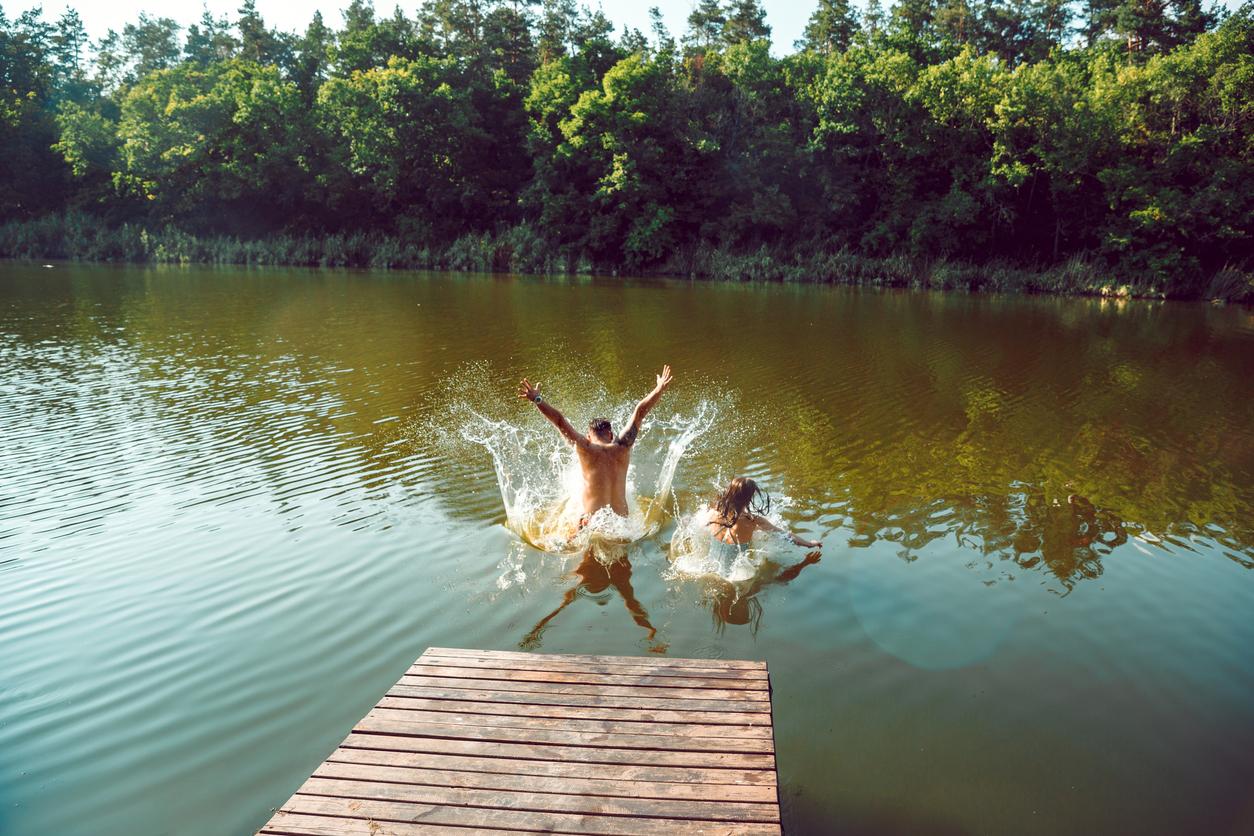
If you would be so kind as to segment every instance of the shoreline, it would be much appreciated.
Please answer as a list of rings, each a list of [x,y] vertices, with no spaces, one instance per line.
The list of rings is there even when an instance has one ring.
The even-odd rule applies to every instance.
[[[739,253],[702,246],[683,248],[662,264],[650,268],[595,263],[586,257],[558,251],[524,225],[498,234],[468,234],[447,245],[420,244],[379,232],[277,235],[252,239],[221,235],[196,235],[171,226],[155,232],[145,225],[131,223],[109,228],[93,217],[69,215],[0,224],[0,259],[29,263],[52,261],[84,264],[269,267],[394,270],[432,270],[548,276],[623,276],[735,283],[822,284],[842,286],[1062,296],[1254,304],[1254,272],[1230,266],[1201,281],[1196,276],[1173,287],[1158,277],[1136,282],[1091,256],[1077,255],[1052,266],[1028,267],[997,261],[981,264],[938,258],[923,260],[904,255],[872,256],[844,249],[828,250],[798,246],[759,247],[755,252]]]

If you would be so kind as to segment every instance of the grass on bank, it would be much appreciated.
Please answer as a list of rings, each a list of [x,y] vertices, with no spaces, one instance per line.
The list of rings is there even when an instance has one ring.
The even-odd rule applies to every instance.
[[[323,235],[275,235],[250,241],[231,236],[196,235],[171,227],[154,230],[140,224],[107,225],[91,216],[68,214],[0,224],[0,258],[148,264],[355,267],[379,269],[433,269],[478,272],[498,271],[537,274],[616,272],[613,268],[553,248],[532,228],[524,224],[498,234],[467,234],[446,246],[434,247],[378,232],[331,233]],[[873,257],[846,250],[763,248],[743,254],[705,246],[679,253],[659,267],[645,271],[625,271],[729,281],[789,282],[1080,295],[1192,298],[1254,303],[1254,271],[1238,266],[1226,267],[1204,282],[1173,283],[1169,277],[1121,278],[1099,260],[1080,256],[1043,269],[1030,269],[1001,262],[977,265],[940,259],[928,261],[902,256]]]

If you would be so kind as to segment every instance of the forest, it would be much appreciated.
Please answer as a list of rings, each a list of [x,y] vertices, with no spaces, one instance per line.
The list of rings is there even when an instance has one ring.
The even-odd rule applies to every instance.
[[[603,13],[567,0],[429,0],[414,11],[377,12],[367,0],[353,0],[337,23],[315,15],[302,34],[275,30],[247,0],[232,19],[208,13],[191,26],[149,14],[92,42],[74,10],[52,21],[36,10],[0,20],[0,257],[145,262],[269,264],[664,275],[1254,301],[1250,238],[1254,227],[1254,9],[1206,7],[1198,0],[906,0],[892,6],[820,0],[792,53],[772,55],[769,23],[759,0],[698,0],[682,33],[670,33],[655,9],[651,31],[618,30]]]

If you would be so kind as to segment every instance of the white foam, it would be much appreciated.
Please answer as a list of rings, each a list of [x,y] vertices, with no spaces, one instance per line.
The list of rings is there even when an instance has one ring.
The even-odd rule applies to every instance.
[[[644,428],[635,445],[627,478],[629,516],[621,517],[606,507],[594,513],[586,527],[580,528],[582,476],[574,450],[549,424],[515,423],[491,418],[464,403],[457,411],[463,418],[459,432],[462,438],[485,449],[491,456],[510,529],[535,547],[552,553],[582,552],[592,546],[630,543],[655,534],[664,525],[676,471],[685,454],[713,425],[719,411],[714,403],[702,400],[691,413],[646,419]],[[625,426],[635,403],[618,404],[613,410],[616,426]]]
[[[707,506],[691,514],[680,516],[671,540],[670,556],[672,577],[704,578],[724,581],[736,585],[748,584],[777,568],[777,559],[788,545],[781,535],[758,533],[750,543],[735,547],[722,546],[714,540],[709,527],[713,510]],[[790,503],[788,497],[773,497],[767,519],[780,528],[786,527],[778,512]]]

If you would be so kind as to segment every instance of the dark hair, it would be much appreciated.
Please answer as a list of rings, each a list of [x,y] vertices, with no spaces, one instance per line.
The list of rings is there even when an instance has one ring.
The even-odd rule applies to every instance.
[[[720,525],[729,528],[735,525],[739,518],[746,510],[755,516],[767,513],[770,507],[770,498],[756,483],[753,479],[746,477],[735,477],[726,490],[716,501],[714,506],[718,514],[717,521]]]
[[[601,418],[590,421],[588,429],[598,436],[605,434],[613,435],[611,424],[608,420]]]

